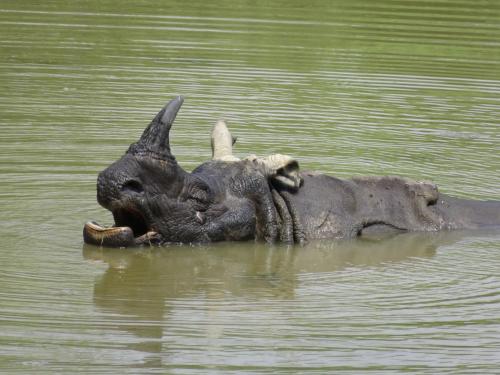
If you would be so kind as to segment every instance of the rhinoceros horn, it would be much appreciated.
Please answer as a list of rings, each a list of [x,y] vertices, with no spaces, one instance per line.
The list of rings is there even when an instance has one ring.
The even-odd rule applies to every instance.
[[[179,96],[167,103],[163,108],[155,117],[144,131],[138,142],[134,143],[130,148],[128,152],[136,154],[153,154],[155,157],[166,160],[170,160],[174,159],[170,151],[169,136],[170,130],[173,123],[179,110],[182,105],[184,100],[182,96]]]

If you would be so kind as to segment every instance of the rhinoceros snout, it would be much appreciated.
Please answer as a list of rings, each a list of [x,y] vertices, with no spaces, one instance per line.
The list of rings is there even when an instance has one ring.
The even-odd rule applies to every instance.
[[[116,185],[107,175],[106,171],[99,173],[97,181],[97,200],[100,205],[106,208],[110,208],[112,201],[119,199],[119,190]]]
[[[123,200],[133,198],[143,194],[144,190],[142,183],[138,180],[124,176],[115,176],[111,178],[104,172],[99,175],[97,183],[97,200],[102,206],[109,209],[112,208],[114,202],[123,201]]]
[[[139,181],[132,179],[128,176],[113,170],[107,169],[100,173],[97,180],[97,200],[102,206],[108,209],[112,209],[113,202],[120,201],[130,193],[137,193],[142,191],[142,186]]]

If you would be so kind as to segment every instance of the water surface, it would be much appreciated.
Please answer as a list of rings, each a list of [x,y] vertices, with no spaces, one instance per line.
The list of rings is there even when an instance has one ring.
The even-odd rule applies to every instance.
[[[9,373],[323,373],[496,373],[500,367],[500,232],[490,231],[400,235],[394,238],[313,242],[304,247],[270,246],[254,242],[171,247],[136,250],[108,250],[82,245],[82,224],[91,218],[109,224],[112,217],[95,201],[95,180],[98,172],[122,155],[164,103],[180,93],[187,98],[172,131],[172,150],[183,167],[190,170],[210,157],[209,132],[216,119],[225,117],[238,140],[235,152],[240,156],[278,152],[294,155],[305,169],[313,169],[344,178],[355,175],[398,175],[435,181],[445,193],[476,199],[500,199],[500,5],[491,1],[310,1],[245,2],[241,1],[139,2],[85,1],[75,3],[56,0],[42,3],[4,0],[0,5],[0,205],[2,216],[0,230],[0,370]]]

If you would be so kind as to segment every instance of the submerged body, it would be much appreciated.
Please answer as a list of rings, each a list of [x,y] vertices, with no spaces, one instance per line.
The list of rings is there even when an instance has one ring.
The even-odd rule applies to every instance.
[[[126,154],[98,175],[97,194],[99,203],[114,214],[115,227],[104,228],[93,222],[87,223],[84,229],[84,242],[107,246],[128,246],[150,243],[180,242],[184,243],[235,240],[262,239],[266,241],[302,242],[314,238],[341,238],[358,236],[370,231],[430,231],[475,228],[486,226],[500,226],[500,202],[484,202],[459,199],[441,195],[434,184],[395,177],[372,177],[343,180],[325,175],[298,171],[298,163],[286,155],[272,155],[266,158],[251,157],[241,160],[232,156],[232,145],[234,141],[223,122],[217,123],[212,136],[213,160],[204,163],[190,173],[183,170],[170,152],[169,131],[183,100],[180,96],[165,106],[146,129],[138,142],[132,144]]]
[[[461,229],[474,229],[491,226],[500,226],[500,202],[492,201],[477,201],[455,198],[439,193],[436,186],[427,182],[419,182],[399,177],[369,177],[344,180],[325,175],[302,173],[304,182],[300,189],[294,192],[280,193],[286,197],[288,206],[293,208],[302,232],[306,238],[340,238],[353,237],[375,231],[431,231]]]

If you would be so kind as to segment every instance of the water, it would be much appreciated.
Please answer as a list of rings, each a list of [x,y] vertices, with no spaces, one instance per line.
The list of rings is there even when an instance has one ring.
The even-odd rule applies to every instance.
[[[249,3],[242,1],[138,2],[117,4],[111,1],[66,2],[55,0],[41,4],[4,0],[0,5],[0,213],[0,373],[174,373],[178,374],[261,373],[498,373],[500,366],[500,233],[488,231],[404,235],[393,238],[314,242],[304,247],[269,246],[252,242],[131,250],[105,250],[82,245],[82,224],[91,218],[109,224],[111,216],[95,201],[95,175],[122,154],[166,101],[180,93],[187,98],[172,131],[172,150],[188,171],[210,157],[209,130],[218,117],[225,117],[237,138],[237,155],[287,153],[299,159],[303,169],[314,169],[341,177],[392,174],[435,181],[444,192],[467,198],[500,199],[500,23],[500,5],[494,2],[318,1],[311,2],[287,1]]]

